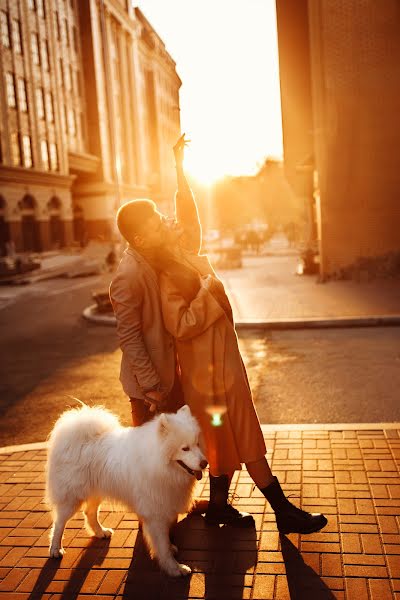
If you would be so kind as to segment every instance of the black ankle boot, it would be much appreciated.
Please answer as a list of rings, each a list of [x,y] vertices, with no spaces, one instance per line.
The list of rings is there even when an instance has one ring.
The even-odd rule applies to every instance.
[[[227,502],[229,489],[229,479],[227,475],[222,475],[218,477],[214,477],[210,475],[210,500],[208,508],[205,515],[205,522],[209,525],[230,525],[236,527],[253,527],[255,523],[253,517],[248,513],[239,511]]]
[[[298,533],[307,534],[316,532],[323,528],[328,522],[325,516],[319,513],[309,513],[300,509],[295,506],[286,498],[277,478],[275,477],[273,482],[266,487],[260,490],[269,502],[275,513],[277,525],[279,532],[284,534],[293,533]]]

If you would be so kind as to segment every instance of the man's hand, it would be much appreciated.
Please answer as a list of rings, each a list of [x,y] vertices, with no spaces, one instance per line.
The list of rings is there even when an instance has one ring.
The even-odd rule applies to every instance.
[[[145,398],[144,402],[148,405],[151,413],[156,412],[161,412],[164,406],[165,401],[167,396],[165,392],[159,391],[153,390],[155,391],[150,391],[145,393]]]
[[[182,167],[183,163],[184,155],[184,149],[190,141],[185,139],[185,134],[184,132],[173,147],[174,154],[175,158],[175,162],[177,167]]]

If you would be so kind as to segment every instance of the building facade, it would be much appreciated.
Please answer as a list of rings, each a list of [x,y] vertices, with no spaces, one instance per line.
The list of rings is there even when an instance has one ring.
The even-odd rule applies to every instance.
[[[320,251],[321,276],[338,274],[361,259],[369,259],[400,251],[400,173],[397,156],[400,139],[400,115],[397,107],[400,88],[400,38],[397,25],[400,17],[399,3],[395,0],[352,2],[341,0],[322,2],[311,0],[276,0],[281,83],[282,113],[286,174],[299,195],[311,203],[314,199]]]
[[[135,197],[150,196],[167,206],[172,200],[173,165],[171,147],[180,130],[179,105],[180,82],[175,66],[162,41],[139,10],[132,8],[129,1],[113,0],[0,0],[1,55],[0,66],[0,124],[0,250],[3,255],[12,243],[18,252],[38,252],[96,239],[110,239],[114,233],[115,212],[120,204]]]

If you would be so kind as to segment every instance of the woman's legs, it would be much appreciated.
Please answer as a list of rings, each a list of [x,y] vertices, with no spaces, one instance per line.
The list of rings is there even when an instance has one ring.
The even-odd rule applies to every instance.
[[[276,519],[279,532],[284,533],[310,533],[318,531],[327,524],[327,520],[325,516],[319,513],[311,514],[296,507],[287,499],[281,487],[277,478],[273,476],[269,465],[265,457],[257,461],[246,463],[246,467],[254,482],[269,502],[276,515]]]
[[[205,515],[205,520],[208,525],[220,525],[218,524],[231,525],[237,527],[250,527],[254,526],[254,519],[249,513],[241,512],[228,503],[228,497],[230,484],[233,474],[229,475],[224,474],[219,476],[212,476],[210,473],[210,499],[208,508]]]
[[[256,485],[260,488],[264,488],[270,484],[274,481],[274,476],[273,476],[269,465],[265,457],[257,461],[246,463],[246,467],[248,472],[250,476],[253,480]]]

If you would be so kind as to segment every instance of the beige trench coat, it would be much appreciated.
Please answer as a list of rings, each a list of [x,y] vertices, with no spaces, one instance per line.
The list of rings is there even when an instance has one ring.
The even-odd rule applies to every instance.
[[[260,425],[253,402],[244,365],[241,358],[236,332],[230,321],[221,307],[207,288],[207,279],[203,276],[201,287],[195,299],[188,305],[179,293],[167,273],[160,275],[160,284],[161,300],[164,320],[167,330],[175,337],[181,373],[181,378],[185,401],[199,421],[203,433],[211,475],[229,474],[241,468],[241,464],[259,460],[265,455],[266,449]],[[215,274],[206,256],[197,255],[193,253],[181,252],[179,257],[184,263],[193,267],[202,275],[210,274],[215,278]],[[225,409],[221,426],[216,427],[211,424],[211,416],[206,410],[216,405]]]
[[[125,251],[110,287],[110,296],[117,323],[117,333],[119,338],[122,355],[120,374],[120,380],[126,394],[131,397],[144,399],[144,391],[159,385],[168,393],[171,389],[174,383],[176,354],[173,337],[165,330],[161,309],[159,285],[156,274],[146,260],[133,248],[129,247]]]

